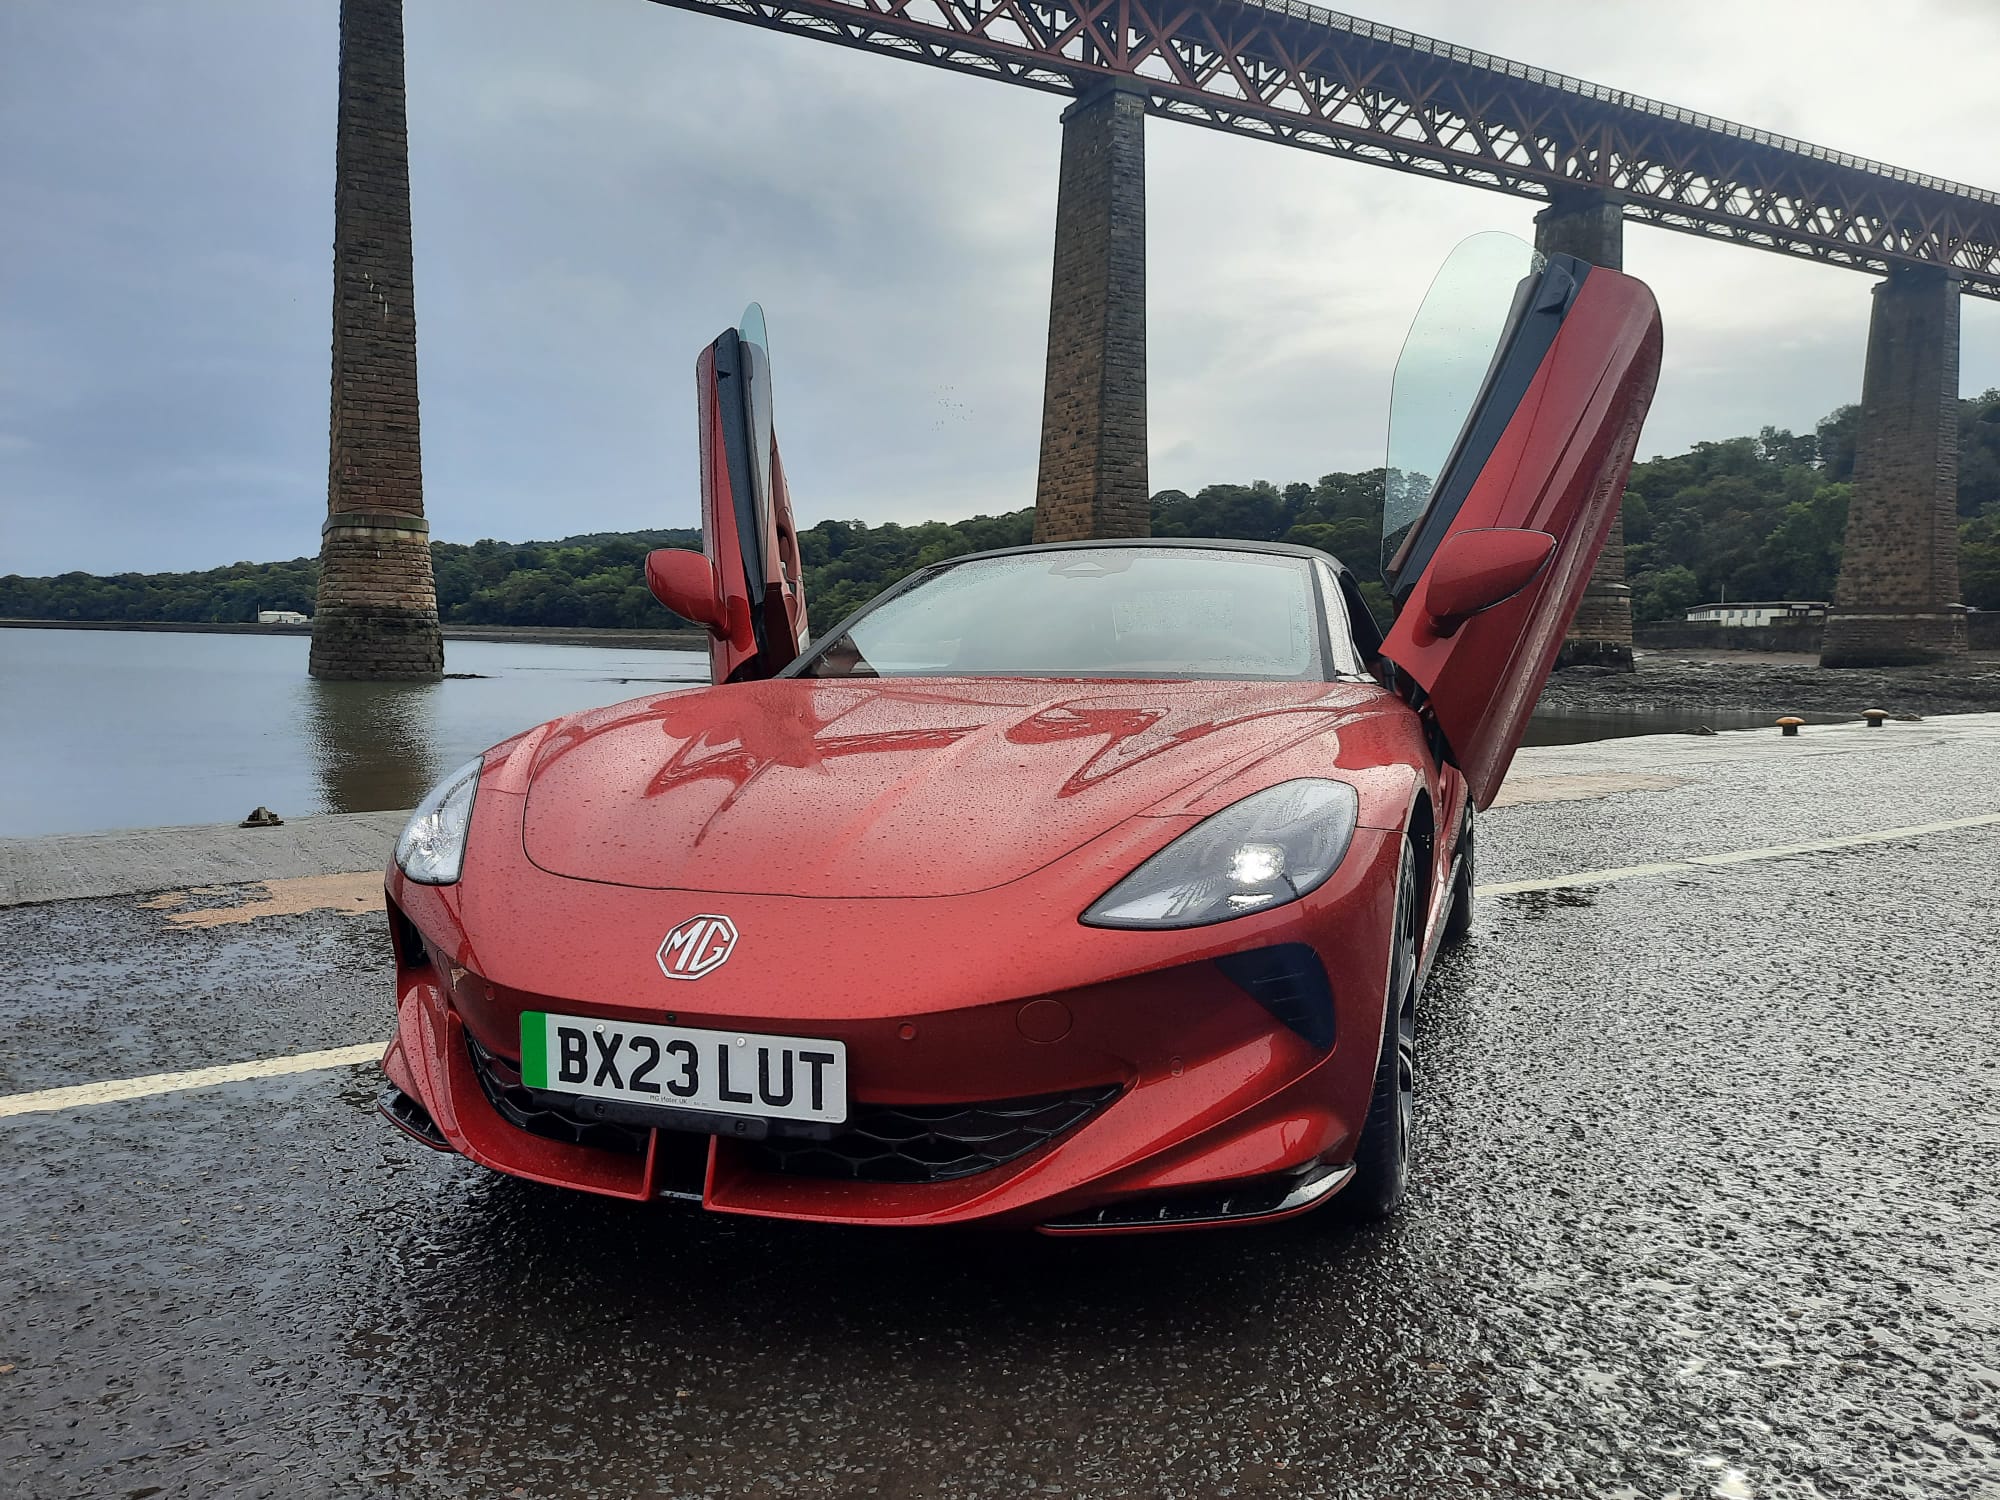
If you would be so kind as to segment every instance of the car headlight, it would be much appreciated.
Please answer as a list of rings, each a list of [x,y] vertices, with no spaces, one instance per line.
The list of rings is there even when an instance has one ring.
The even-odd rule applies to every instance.
[[[1128,928],[1183,928],[1217,923],[1296,900],[1321,885],[1337,868],[1350,845],[1358,815],[1358,794],[1348,782],[1297,778],[1255,793],[1210,816],[1146,861],[1086,910],[1081,919],[1087,925]]]
[[[448,885],[459,881],[478,782],[483,766],[483,756],[464,765],[440,783],[419,803],[396,844],[395,863],[411,881],[429,885]]]

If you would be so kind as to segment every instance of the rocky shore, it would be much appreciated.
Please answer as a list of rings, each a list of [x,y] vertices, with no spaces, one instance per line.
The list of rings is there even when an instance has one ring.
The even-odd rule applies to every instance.
[[[1554,674],[1540,700],[1540,708],[1579,711],[1724,710],[1857,714],[1865,708],[1881,708],[1894,715],[1961,713],[2000,710],[2000,654],[1977,653],[1950,665],[1873,669],[1824,669],[1812,655],[1708,651],[1648,651],[1641,649],[1630,674],[1580,666]]]

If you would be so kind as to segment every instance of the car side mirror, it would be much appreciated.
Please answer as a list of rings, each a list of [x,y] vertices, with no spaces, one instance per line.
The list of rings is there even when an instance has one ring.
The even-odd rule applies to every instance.
[[[726,637],[729,632],[726,608],[716,582],[713,566],[704,554],[682,549],[657,549],[648,553],[645,560],[645,575],[648,588],[657,600],[678,615],[705,628],[718,637]]]
[[[1541,573],[1555,550],[1555,537],[1540,531],[1498,528],[1465,530],[1450,535],[1438,548],[1429,567],[1423,607],[1436,634],[1448,638],[1470,616],[1493,607],[1520,593]]]

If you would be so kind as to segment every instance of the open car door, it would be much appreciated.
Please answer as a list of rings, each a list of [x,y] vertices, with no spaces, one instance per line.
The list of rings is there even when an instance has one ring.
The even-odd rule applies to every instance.
[[[1655,384],[1661,353],[1661,324],[1651,291],[1634,278],[1563,255],[1541,256],[1513,236],[1487,233],[1461,243],[1436,279],[1399,358],[1393,390],[1384,517],[1384,576],[1399,612],[1381,647],[1402,689],[1433,721],[1479,808],[1492,803],[1554,662],[1616,514]]]
[[[774,431],[768,339],[761,307],[751,304],[740,326],[726,331],[704,350],[697,363],[698,409],[703,555],[668,548],[647,557],[647,582],[656,596],[671,609],[710,630],[711,681],[721,683],[772,677],[796,657],[809,639],[799,550],[791,503]]]

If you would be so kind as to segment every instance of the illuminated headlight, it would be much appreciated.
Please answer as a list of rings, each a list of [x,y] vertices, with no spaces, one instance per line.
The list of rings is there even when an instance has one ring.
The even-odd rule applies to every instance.
[[[1086,925],[1135,928],[1182,928],[1212,924],[1297,900],[1322,884],[1337,869],[1351,842],[1358,814],[1358,795],[1348,782],[1298,778],[1255,793],[1214,814],[1157,853],[1088,908],[1081,919]]]
[[[396,844],[395,863],[411,881],[429,885],[448,885],[459,881],[479,777],[483,766],[483,756],[466,764],[436,786],[417,807]]]

